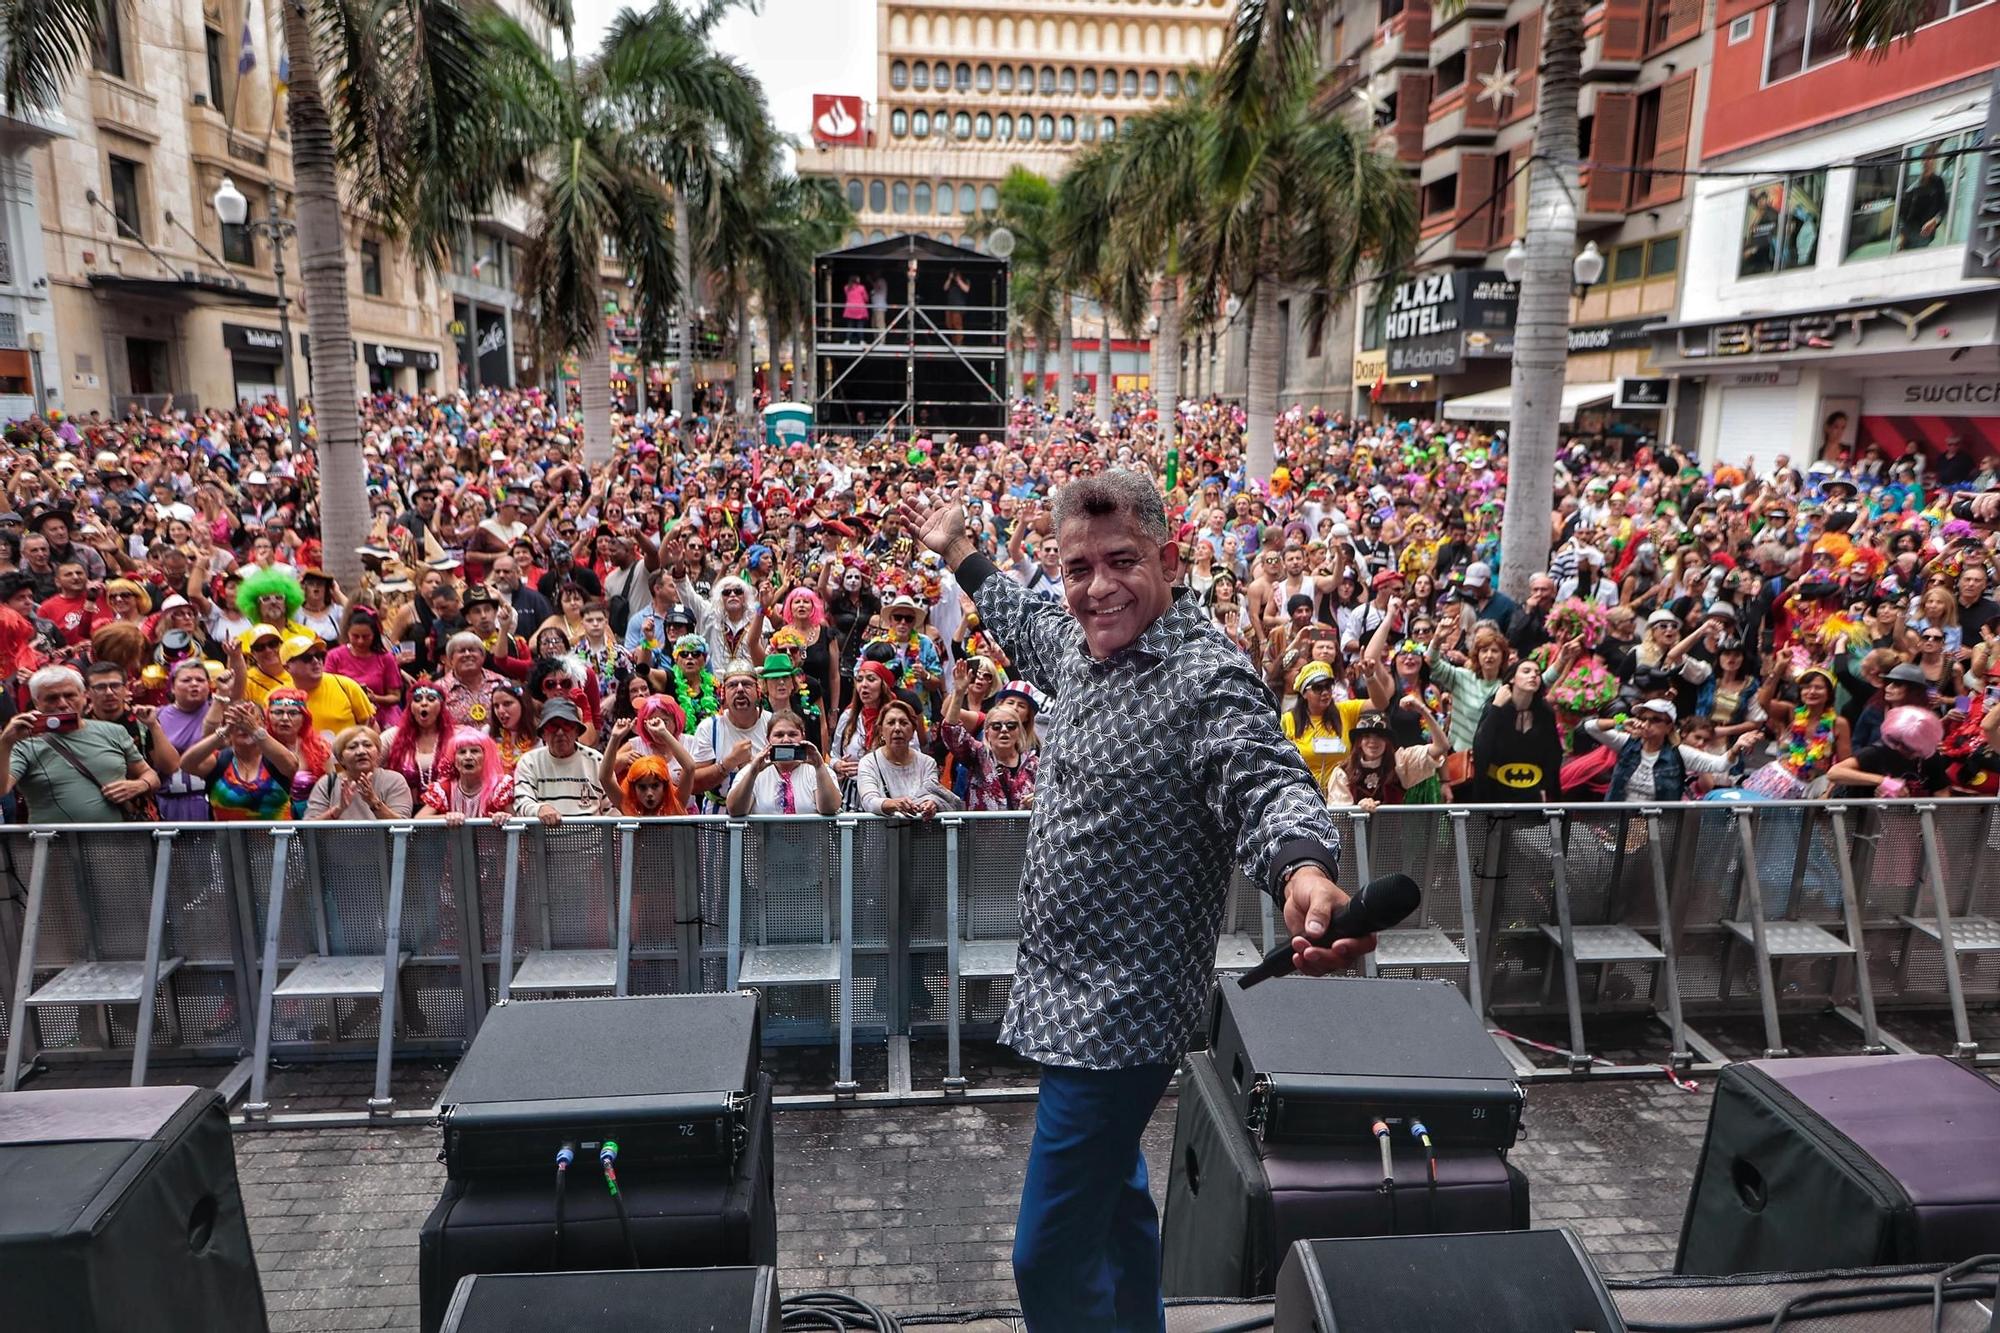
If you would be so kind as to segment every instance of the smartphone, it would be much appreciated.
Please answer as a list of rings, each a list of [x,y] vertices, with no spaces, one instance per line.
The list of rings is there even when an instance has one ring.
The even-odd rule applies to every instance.
[[[770,746],[770,757],[773,762],[800,762],[806,758],[807,747],[801,744],[780,743]]]

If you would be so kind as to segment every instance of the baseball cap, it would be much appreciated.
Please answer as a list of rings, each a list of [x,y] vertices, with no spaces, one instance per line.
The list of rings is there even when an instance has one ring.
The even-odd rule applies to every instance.
[[[1677,709],[1672,702],[1662,699],[1643,700],[1634,706],[1634,711],[1646,711],[1665,717],[1669,722],[1677,721]]]
[[[260,623],[255,625],[243,635],[242,642],[247,649],[267,639],[276,639],[282,644],[284,637],[278,629],[270,625]]]
[[[1663,609],[1655,611],[1648,616],[1646,622],[1647,628],[1663,625],[1679,625],[1680,619],[1671,612]]]
[[[1474,562],[1467,567],[1464,573],[1463,581],[1466,585],[1482,587],[1489,586],[1492,580],[1492,572],[1490,566],[1483,562]]]
[[[284,640],[281,649],[281,660],[287,663],[315,651],[324,651],[325,644],[315,635],[306,634],[292,636]]]
[[[546,729],[552,722],[565,721],[581,729],[582,721],[575,704],[570,700],[558,694],[543,701],[540,707],[538,730]]]

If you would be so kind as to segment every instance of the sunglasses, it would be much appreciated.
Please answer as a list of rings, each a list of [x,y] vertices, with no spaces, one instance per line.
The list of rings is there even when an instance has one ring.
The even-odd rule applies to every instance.
[[[892,623],[901,624],[913,624],[915,619],[914,615],[904,614],[897,614],[890,617]]]
[[[675,658],[681,660],[700,660],[706,655],[698,650],[677,650],[674,654]]]
[[[1319,680],[1308,684],[1304,687],[1307,692],[1331,691],[1334,683],[1330,680]]]
[[[1012,732],[1019,729],[1019,724],[1009,721],[996,721],[986,722],[986,730],[1000,732]]]

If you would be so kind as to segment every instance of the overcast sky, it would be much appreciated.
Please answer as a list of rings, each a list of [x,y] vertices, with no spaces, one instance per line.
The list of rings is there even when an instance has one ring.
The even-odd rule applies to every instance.
[[[759,13],[734,10],[717,26],[717,45],[744,63],[763,83],[777,128],[804,141],[809,138],[812,93],[850,93],[872,102],[875,74],[875,0],[763,0]],[[575,0],[578,53],[595,53],[605,29],[622,7],[646,8],[623,0]]]

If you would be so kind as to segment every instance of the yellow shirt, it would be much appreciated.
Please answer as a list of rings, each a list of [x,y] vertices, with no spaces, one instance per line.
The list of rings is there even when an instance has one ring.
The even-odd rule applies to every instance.
[[[327,670],[307,699],[308,710],[315,729],[330,739],[347,727],[371,721],[375,714],[374,706],[360,685],[351,679]]]
[[[1287,738],[1292,740],[1320,789],[1324,792],[1332,770],[1348,758],[1350,751],[1349,731],[1354,723],[1369,705],[1365,698],[1336,702],[1319,721],[1309,725],[1301,734],[1297,728],[1294,712],[1288,710],[1282,716],[1282,725]]]
[[[266,705],[271,693],[281,689],[292,688],[294,684],[288,672],[283,671],[273,676],[252,665],[247,668],[245,673],[244,698],[261,706]]]

